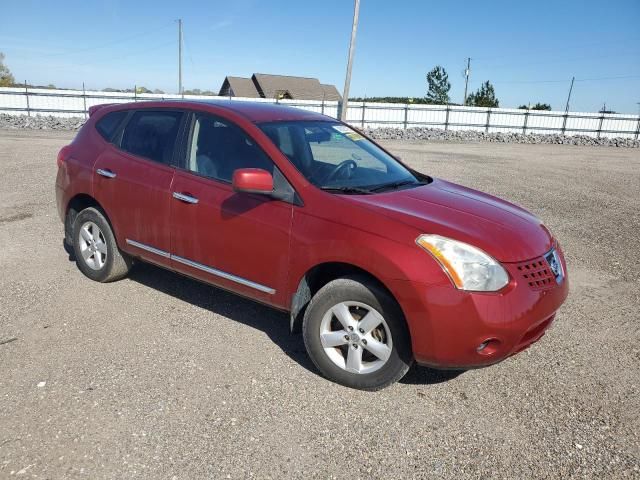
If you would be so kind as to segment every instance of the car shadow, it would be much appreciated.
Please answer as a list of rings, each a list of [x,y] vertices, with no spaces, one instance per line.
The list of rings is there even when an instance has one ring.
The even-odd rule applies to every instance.
[[[319,373],[307,355],[301,335],[291,335],[289,331],[289,315],[283,312],[232,293],[150,264],[137,262],[127,277],[131,280],[190,304],[264,332],[289,357],[308,370]]]
[[[403,378],[399,382],[404,384],[413,385],[427,385],[447,382],[456,378],[465,372],[465,370],[439,370],[421,366],[414,364]]]
[[[75,262],[75,253],[72,246],[71,246],[66,242],[64,238],[63,237],[62,243],[64,251],[68,254],[68,260],[71,262]]]
[[[137,262],[128,274],[129,279],[182,301],[264,332],[286,355],[308,370],[318,373],[315,367],[307,355],[301,336],[289,334],[289,314],[282,312],[232,293],[147,263]]]
[[[289,315],[285,313],[221,289],[147,263],[139,262],[134,265],[128,276],[130,280],[211,312],[228,318],[263,332],[289,357],[304,368],[316,374],[321,375],[306,353],[302,336],[298,334],[291,334],[289,330]],[[414,364],[400,383],[412,385],[424,385],[442,383],[457,377],[463,371],[441,371],[419,366]],[[63,242],[69,261],[75,262],[74,250]]]

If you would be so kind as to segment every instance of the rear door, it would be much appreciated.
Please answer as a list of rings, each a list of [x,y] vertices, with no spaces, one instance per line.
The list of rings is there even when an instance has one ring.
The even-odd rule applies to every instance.
[[[158,109],[140,109],[131,113],[125,127],[119,131],[111,146],[107,147],[98,159],[94,167],[94,196],[105,209],[113,225],[118,243],[121,248],[155,263],[169,266],[170,238],[169,220],[171,199],[171,186],[175,171],[175,153],[176,141],[184,115],[182,111]]]
[[[232,173],[239,168],[262,168],[274,174],[274,185],[293,190],[268,156],[244,130],[230,121],[207,114],[194,114],[182,168],[177,169],[173,185],[173,199],[171,204],[172,232],[171,251],[173,269],[276,306],[286,304],[285,291],[289,258],[289,242],[293,205],[289,202],[277,200],[261,195],[235,192],[231,185]]]

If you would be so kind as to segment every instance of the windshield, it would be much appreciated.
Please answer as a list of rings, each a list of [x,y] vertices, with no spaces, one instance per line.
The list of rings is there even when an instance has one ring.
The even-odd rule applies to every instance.
[[[258,125],[262,130],[310,182],[322,189],[341,191],[345,193],[370,193],[422,184],[418,178],[391,156],[354,130],[338,122],[316,121],[297,121],[293,122],[281,122],[265,123]]]

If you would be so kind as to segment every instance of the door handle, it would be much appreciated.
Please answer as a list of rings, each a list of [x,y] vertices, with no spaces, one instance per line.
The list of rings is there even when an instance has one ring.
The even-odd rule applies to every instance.
[[[173,197],[181,201],[192,204],[196,204],[198,203],[198,199],[188,194],[177,192],[173,192]]]
[[[103,177],[111,179],[116,177],[116,173],[112,172],[111,170],[105,169],[97,169],[96,172],[99,175],[103,176]]]

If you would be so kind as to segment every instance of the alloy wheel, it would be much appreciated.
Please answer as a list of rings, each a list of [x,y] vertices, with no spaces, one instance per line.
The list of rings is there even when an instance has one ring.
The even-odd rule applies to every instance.
[[[371,373],[380,369],[385,365],[391,354],[393,346],[390,330],[383,316],[371,306],[360,302],[346,301],[335,305],[326,312],[322,319],[320,326],[320,340],[325,353],[333,363],[342,369],[352,373],[361,374]]]
[[[103,268],[107,260],[107,246],[104,234],[94,222],[89,221],[84,223],[80,229],[78,241],[81,255],[86,265],[95,270],[99,270]]]

